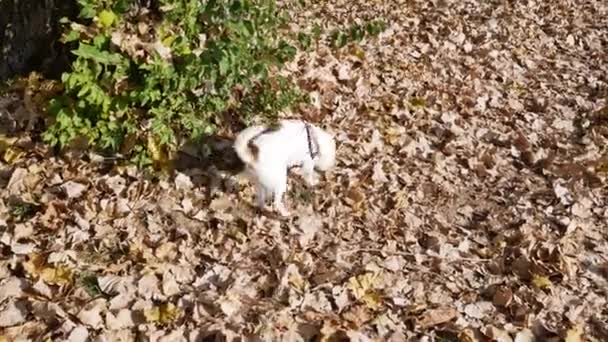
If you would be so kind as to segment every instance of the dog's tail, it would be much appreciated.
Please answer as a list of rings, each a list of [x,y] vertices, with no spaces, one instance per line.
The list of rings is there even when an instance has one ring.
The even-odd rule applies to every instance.
[[[258,146],[255,143],[255,139],[264,132],[265,128],[263,127],[251,127],[244,130],[238,134],[235,140],[234,145],[234,149],[237,155],[246,165],[250,166],[254,165],[257,161],[259,150]]]

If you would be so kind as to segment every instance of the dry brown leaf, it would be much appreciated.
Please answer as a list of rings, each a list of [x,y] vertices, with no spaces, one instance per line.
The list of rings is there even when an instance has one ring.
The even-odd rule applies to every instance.
[[[421,317],[417,319],[417,324],[420,328],[425,329],[441,324],[446,323],[452,320],[458,316],[458,312],[452,308],[439,308],[435,309],[432,309],[424,312]]]
[[[474,332],[470,329],[465,329],[458,334],[458,342],[477,342],[478,340]]]
[[[478,319],[482,319],[489,316],[494,310],[493,304],[491,302],[487,302],[478,302],[469,304],[464,307],[464,312],[467,316]]]
[[[492,301],[494,305],[501,307],[508,307],[511,302],[513,298],[513,294],[510,288],[509,288],[505,286],[500,286],[498,287],[497,287],[492,298]]]
[[[77,318],[84,324],[94,329],[98,329],[102,328],[104,324],[104,320],[101,314],[105,307],[106,302],[105,299],[99,299],[89,303],[77,314]]]
[[[69,199],[70,198],[77,198],[81,196],[87,188],[87,186],[83,185],[83,184],[72,181],[68,181],[62,185],[62,187],[66,193]]]
[[[27,308],[24,302],[11,300],[0,307],[0,327],[3,328],[14,326],[25,322],[28,314]]]

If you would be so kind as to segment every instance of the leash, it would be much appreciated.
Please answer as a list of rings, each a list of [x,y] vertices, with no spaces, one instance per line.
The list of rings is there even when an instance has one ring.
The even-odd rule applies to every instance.
[[[317,145],[313,138],[312,137],[311,125],[307,123],[305,125],[305,130],[306,130],[309,153],[312,159],[313,159],[317,156],[319,152],[318,149],[318,145],[316,151],[313,149],[313,145]]]

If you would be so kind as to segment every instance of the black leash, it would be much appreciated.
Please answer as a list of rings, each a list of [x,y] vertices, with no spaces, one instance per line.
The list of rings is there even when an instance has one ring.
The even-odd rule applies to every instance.
[[[312,159],[313,159],[317,156],[319,152],[318,149],[318,145],[316,151],[313,149],[313,145],[317,145],[316,144],[315,140],[314,142],[312,136],[311,128],[310,124],[306,123],[305,126],[307,137],[309,152]]]

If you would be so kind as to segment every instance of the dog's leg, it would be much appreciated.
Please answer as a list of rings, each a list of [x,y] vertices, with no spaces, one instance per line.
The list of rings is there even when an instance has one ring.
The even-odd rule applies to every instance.
[[[302,167],[302,173],[304,178],[306,182],[309,186],[314,186],[319,183],[318,182],[318,181],[315,177],[314,166],[314,162],[312,159],[308,159],[303,162]]]
[[[259,183],[256,183],[256,201],[259,208],[262,209],[265,207],[266,203],[266,191],[264,187]]]
[[[280,215],[285,217],[291,215],[287,209],[284,204],[283,200],[283,196],[287,189],[287,179],[285,174],[282,179],[277,181],[277,186],[274,191],[273,197],[273,204],[275,209]]]

